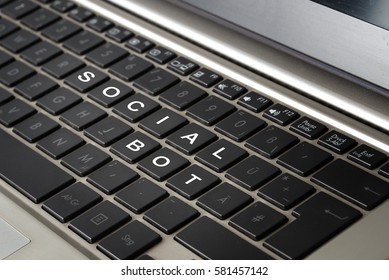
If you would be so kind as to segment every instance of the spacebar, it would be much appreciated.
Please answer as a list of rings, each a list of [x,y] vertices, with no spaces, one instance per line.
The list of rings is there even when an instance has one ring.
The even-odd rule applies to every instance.
[[[272,258],[259,249],[249,243],[228,230],[214,221],[207,217],[203,217],[193,223],[176,235],[175,239],[183,245],[198,255],[205,259],[224,260],[263,260],[272,259]]]
[[[39,203],[52,194],[64,188],[74,182],[74,178],[69,175],[61,169],[7,133],[0,129],[0,178],[22,193],[31,200],[36,203]]]

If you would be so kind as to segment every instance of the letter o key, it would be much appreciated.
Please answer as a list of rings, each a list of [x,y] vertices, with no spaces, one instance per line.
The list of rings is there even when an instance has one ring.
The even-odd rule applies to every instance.
[[[105,88],[102,92],[104,96],[111,98],[113,98],[117,96],[121,93],[119,89],[115,87],[111,87],[113,86]]]
[[[159,157],[155,157],[152,162],[155,166],[160,167],[165,167],[169,165],[170,163],[170,159],[164,156],[157,156]]]

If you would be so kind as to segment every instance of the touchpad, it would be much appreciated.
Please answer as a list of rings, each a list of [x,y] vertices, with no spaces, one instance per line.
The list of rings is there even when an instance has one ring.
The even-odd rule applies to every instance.
[[[30,243],[30,240],[23,235],[18,231],[10,225],[7,222],[0,218],[0,259],[3,259],[7,257],[23,247],[29,243]]]

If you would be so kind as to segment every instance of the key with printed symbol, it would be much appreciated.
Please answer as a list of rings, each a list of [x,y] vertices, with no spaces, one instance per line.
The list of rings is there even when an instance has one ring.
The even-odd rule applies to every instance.
[[[199,68],[199,66],[193,62],[184,57],[179,57],[175,59],[168,64],[168,69],[169,69],[179,74],[184,76],[188,75],[194,71]]]
[[[274,103],[268,98],[263,96],[258,93],[254,92],[249,92],[238,100],[238,104],[252,111],[257,113],[260,112],[268,107]]]
[[[139,78],[134,81],[134,86],[154,96],[157,95],[166,89],[179,82],[179,79],[175,76],[164,70],[159,68],[155,68]]]
[[[208,88],[214,85],[219,82],[223,79],[220,75],[206,68],[200,68],[202,69],[198,70],[191,75],[190,78],[190,79],[198,84]]]
[[[371,147],[364,144],[362,144],[362,145],[356,148],[348,154],[348,158],[361,165],[370,169],[373,169],[377,167],[382,163],[386,161],[388,157],[383,153]]]
[[[147,54],[146,57],[160,64],[164,64],[176,57],[176,54],[169,50],[163,47],[159,46],[152,48]]]
[[[293,110],[286,107],[280,104],[275,104],[264,112],[263,115],[264,117],[269,119],[283,126],[285,126],[289,124],[295,120],[299,117],[299,114]]]
[[[357,145],[357,142],[351,138],[337,131],[333,130],[328,133],[319,139],[318,144],[331,150],[339,154],[342,154],[346,152],[352,148]]]
[[[248,90],[244,87],[228,79],[226,79],[214,87],[213,91],[222,96],[228,99],[232,100],[237,98],[246,92]]]
[[[131,38],[125,43],[126,47],[130,48],[130,49],[139,53],[143,53],[147,51],[153,47],[154,45],[154,43],[147,39],[143,37],[139,36],[136,36]]]
[[[117,42],[121,43],[133,36],[133,33],[130,31],[120,26],[117,26],[113,27],[106,32],[106,36],[111,39],[115,40]]]
[[[129,96],[134,93],[133,89],[122,83],[116,80],[112,79],[97,87],[88,93],[88,97],[105,107],[111,107]]]
[[[73,92],[66,88],[61,87],[56,89],[48,94],[37,100],[37,105],[53,115],[57,115],[67,110],[82,101],[82,98]]]

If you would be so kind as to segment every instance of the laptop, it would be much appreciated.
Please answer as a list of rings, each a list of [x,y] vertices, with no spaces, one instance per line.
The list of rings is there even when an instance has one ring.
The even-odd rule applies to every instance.
[[[389,42],[388,4],[384,1],[279,0],[275,1],[135,0],[75,1],[27,0],[1,0],[0,28],[0,258],[5,259],[278,259],[388,259],[389,167],[389,57],[387,53]]]

